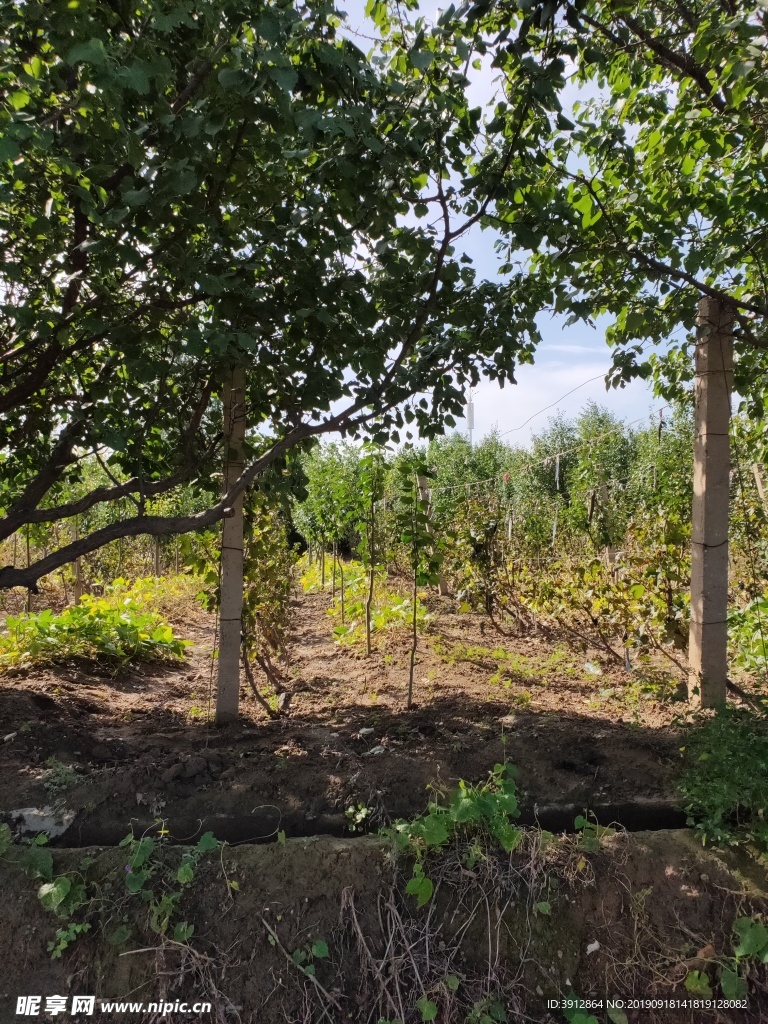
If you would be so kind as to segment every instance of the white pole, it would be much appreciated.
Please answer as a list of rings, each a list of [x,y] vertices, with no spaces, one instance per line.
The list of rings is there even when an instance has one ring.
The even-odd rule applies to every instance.
[[[222,535],[220,619],[216,710],[215,717],[216,725],[237,721],[239,701],[243,590],[243,495],[233,503],[233,514],[224,519]],[[225,449],[224,458],[224,493],[233,485],[242,473],[244,465],[244,444],[246,425],[245,368],[236,366],[227,377],[223,393]]]

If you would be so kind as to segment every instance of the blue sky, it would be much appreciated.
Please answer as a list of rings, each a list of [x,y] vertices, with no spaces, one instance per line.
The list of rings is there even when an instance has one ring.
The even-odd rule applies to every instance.
[[[521,366],[516,373],[517,385],[500,389],[496,383],[484,380],[473,393],[475,430],[474,437],[479,440],[494,427],[505,433],[508,441],[527,445],[532,434],[546,425],[548,418],[559,412],[573,417],[592,399],[627,421],[636,421],[663,403],[653,397],[650,386],[642,381],[634,381],[622,389],[605,390],[604,376],[611,364],[611,355],[605,339],[606,320],[595,329],[581,323],[565,327],[565,318],[541,314],[540,325],[543,341],[536,354],[534,365]],[[469,232],[458,244],[472,259],[480,277],[495,279],[500,260],[494,250],[495,232],[478,228]],[[371,45],[363,36],[374,37],[377,31],[364,14],[365,0],[347,0],[342,5],[348,16],[347,27],[359,47],[365,51]],[[469,97],[474,105],[489,106],[497,90],[493,71],[487,66],[473,74]],[[429,20],[434,20],[438,7],[433,3],[424,3],[419,11]],[[576,88],[568,86],[565,101],[572,102],[578,95]],[[466,430],[465,423],[459,422],[458,430]]]

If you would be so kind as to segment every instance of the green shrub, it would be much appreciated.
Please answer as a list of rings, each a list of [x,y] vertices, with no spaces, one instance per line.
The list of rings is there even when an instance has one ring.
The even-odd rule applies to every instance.
[[[768,849],[768,823],[763,817],[768,806],[768,718],[743,708],[725,707],[714,716],[696,725],[688,737],[685,749],[686,767],[680,784],[690,822],[704,841],[734,845],[752,842],[764,850]]]
[[[118,664],[133,661],[183,657],[188,642],[176,637],[173,630],[158,613],[145,608],[137,595],[121,580],[110,588],[104,597],[83,596],[79,604],[67,608],[57,616],[50,610],[6,618],[6,633],[0,637],[0,668],[65,660],[77,657]]]
[[[738,667],[751,672],[765,674],[768,668],[768,597],[761,597],[748,604],[745,608],[734,611],[728,616],[728,629],[733,661]]]

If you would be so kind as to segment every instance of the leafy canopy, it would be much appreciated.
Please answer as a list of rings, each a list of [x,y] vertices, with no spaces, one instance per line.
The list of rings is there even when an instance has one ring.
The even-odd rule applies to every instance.
[[[5,256],[0,304],[4,372],[0,394],[0,539],[28,523],[56,522],[121,497],[132,497],[135,513],[54,552],[26,570],[0,569],[0,586],[31,585],[42,574],[123,534],[180,532],[210,526],[269,463],[306,438],[333,429],[356,435],[375,417],[377,438],[395,435],[405,419],[429,434],[462,410],[463,383],[485,374],[504,382],[537,341],[534,300],[511,283],[478,282],[469,258],[457,255],[457,241],[491,207],[498,180],[539,156],[546,100],[533,73],[521,67],[515,126],[481,129],[480,111],[468,104],[466,66],[475,56],[474,29],[448,13],[438,22],[390,27],[379,4],[372,13],[389,38],[370,58],[339,33],[341,14],[327,1],[246,5],[236,0],[141,0],[131,3],[33,2],[0,3],[4,28],[0,161],[0,228]],[[248,366],[248,422],[260,430],[243,477],[224,499],[199,514],[174,517],[146,514],[146,500],[193,478],[207,483],[219,460],[219,390],[226,371],[237,363]],[[80,461],[90,453],[100,454],[114,482],[62,501],[62,486],[80,482]]]

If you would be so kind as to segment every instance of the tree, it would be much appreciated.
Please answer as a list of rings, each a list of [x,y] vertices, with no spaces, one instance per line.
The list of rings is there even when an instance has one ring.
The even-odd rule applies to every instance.
[[[512,41],[497,51],[512,91],[519,63],[542,63],[554,44],[571,62],[575,79],[586,91],[573,105],[573,120],[555,109],[546,158],[526,182],[518,176],[500,191],[491,221],[508,235],[510,257],[522,246],[539,250],[530,263],[534,275],[547,282],[553,310],[588,320],[606,313],[614,319],[608,338],[614,349],[614,384],[636,374],[655,375],[664,393],[678,396],[692,374],[691,361],[676,332],[694,329],[699,299],[711,295],[731,310],[736,322],[736,387],[762,416],[768,303],[768,202],[766,184],[768,113],[767,15],[760,0],[738,3],[716,0],[667,0],[654,4],[588,0],[511,5],[478,3],[473,8],[486,36],[503,24],[501,36]],[[667,351],[648,358],[642,346],[649,341],[666,343]]]
[[[326,2],[242,5],[238,0],[139,0],[135,3],[15,2],[0,3],[4,28],[2,135],[0,146],[0,232],[5,256],[0,299],[3,374],[0,395],[0,540],[28,524],[60,522],[104,503],[128,498],[134,511],[59,548],[24,569],[0,568],[0,587],[33,586],[40,576],[121,536],[174,534],[203,529],[220,520],[263,471],[304,440],[333,430],[358,437],[375,418],[374,440],[382,440],[414,421],[428,435],[462,411],[464,386],[485,374],[504,383],[535,345],[537,297],[511,283],[477,282],[470,260],[455,253],[456,242],[493,206],[498,181],[538,158],[545,118],[536,74],[520,71],[520,97],[508,122],[485,131],[467,101],[465,67],[476,56],[473,32],[447,13],[435,27],[390,24],[380,4],[374,12],[389,40],[371,60],[338,34],[340,15]],[[221,498],[194,515],[150,515],[147,502],[181,484],[219,473],[221,385],[234,366],[246,367],[250,436],[244,471]],[[111,482],[63,501],[62,485],[81,483],[81,463],[92,453],[101,459]]]

